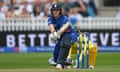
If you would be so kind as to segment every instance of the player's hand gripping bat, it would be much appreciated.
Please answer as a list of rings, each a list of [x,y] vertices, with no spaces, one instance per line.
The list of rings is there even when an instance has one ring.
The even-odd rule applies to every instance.
[[[59,39],[63,32],[70,26],[70,22],[68,22],[65,24],[64,25],[61,29],[60,27],[60,31],[59,29],[56,33],[56,31],[50,34],[50,38],[51,40],[55,40]]]

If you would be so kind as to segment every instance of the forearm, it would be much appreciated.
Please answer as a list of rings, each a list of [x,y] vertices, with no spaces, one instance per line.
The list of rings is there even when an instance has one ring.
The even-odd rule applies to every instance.
[[[79,3],[81,7],[80,6],[79,11],[86,12],[87,11],[86,7],[82,1],[79,2]]]
[[[54,25],[52,24],[49,25],[50,31],[52,34],[55,30]]]
[[[57,40],[57,39],[61,37],[59,36],[61,36],[64,31],[65,33],[65,31],[70,25],[70,23],[68,21],[65,25],[64,23],[64,26],[60,28],[61,29],[56,32],[55,31],[54,25],[50,24],[52,25],[49,25],[50,31],[51,32],[50,37],[52,40]]]
[[[64,32],[65,32],[66,29],[70,26],[70,22],[68,22],[61,28],[59,28],[61,29],[56,32],[60,35]]]

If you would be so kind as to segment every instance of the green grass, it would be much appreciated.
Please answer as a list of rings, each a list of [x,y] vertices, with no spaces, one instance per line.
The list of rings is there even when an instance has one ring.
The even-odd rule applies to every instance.
[[[3,68],[46,68],[48,65],[49,67],[48,62],[48,58],[52,55],[49,53],[8,53],[4,54],[6,53],[1,53],[0,56],[0,69]]]
[[[48,58],[52,56],[52,53],[0,53],[0,72],[8,72],[6,71],[13,72],[25,72],[23,71],[30,72],[56,72],[55,68],[52,66],[48,64]],[[88,70],[74,69],[59,71],[62,72],[80,72],[78,71],[85,72],[120,72],[120,54],[118,51],[117,53],[111,52],[102,52],[97,54],[97,58],[95,68],[94,70]]]

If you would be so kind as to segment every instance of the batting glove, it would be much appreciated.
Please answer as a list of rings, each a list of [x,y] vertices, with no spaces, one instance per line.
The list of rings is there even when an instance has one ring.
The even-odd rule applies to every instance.
[[[50,40],[55,41],[60,37],[57,33],[58,32],[54,32],[50,34]]]

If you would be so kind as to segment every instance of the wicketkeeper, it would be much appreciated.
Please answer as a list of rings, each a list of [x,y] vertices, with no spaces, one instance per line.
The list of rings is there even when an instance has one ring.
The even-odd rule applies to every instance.
[[[93,69],[95,65],[97,52],[98,52],[98,46],[93,44],[88,38],[89,37],[84,37],[84,39],[81,38],[83,38],[81,33],[79,34],[80,42],[80,49],[82,49],[82,40],[86,41],[85,42],[84,47],[84,54],[86,57],[86,49],[88,48],[86,48],[88,44],[89,49],[89,61],[88,59],[89,63],[90,64],[88,64],[90,69]],[[75,42],[71,47],[67,58],[71,58],[72,56],[72,54],[77,54],[77,47],[78,49],[77,45],[78,47],[78,42]],[[79,59],[81,63],[82,60],[82,52],[80,52],[80,58]],[[87,45],[87,40],[89,40],[89,41]],[[77,61],[76,64],[77,66]],[[75,67],[76,69],[76,66]]]

